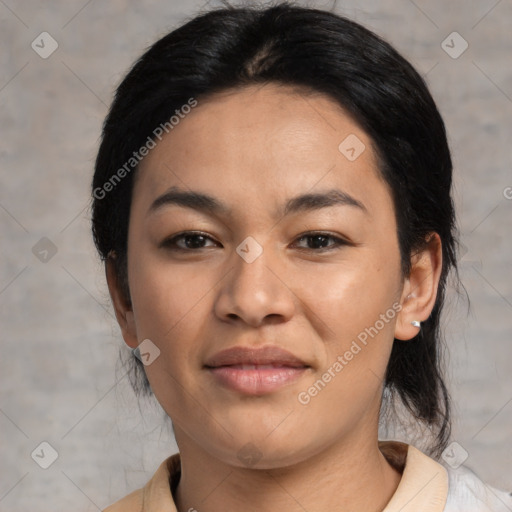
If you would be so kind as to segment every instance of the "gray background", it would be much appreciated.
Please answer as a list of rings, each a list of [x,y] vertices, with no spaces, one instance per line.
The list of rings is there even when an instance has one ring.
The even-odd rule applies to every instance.
[[[0,86],[0,169],[0,262],[1,375],[0,418],[1,440],[0,510],[96,511],[144,483],[165,457],[177,450],[159,406],[136,402],[126,377],[115,368],[121,339],[107,296],[102,267],[95,253],[89,231],[88,193],[101,125],[115,88],[130,64],[148,45],[207,5],[202,1],[88,1],[49,2],[0,0],[1,65]],[[425,75],[447,124],[455,165],[455,193],[464,248],[460,274],[471,300],[471,308],[451,292],[446,321],[451,357],[450,384],[456,405],[454,438],[469,454],[466,463],[491,485],[512,490],[512,324],[511,201],[504,196],[512,185],[512,65],[512,4],[511,0],[437,1],[384,0],[338,2],[337,12],[344,13],[386,37]],[[56,462],[44,471],[30,456],[43,440],[49,443],[59,452]],[[48,59],[41,58],[30,46],[43,30],[51,34],[60,46]],[[441,45],[454,30],[470,45],[459,58],[451,58]],[[461,49],[462,39],[448,40],[453,52]],[[330,8],[333,2],[308,2],[312,6]]]

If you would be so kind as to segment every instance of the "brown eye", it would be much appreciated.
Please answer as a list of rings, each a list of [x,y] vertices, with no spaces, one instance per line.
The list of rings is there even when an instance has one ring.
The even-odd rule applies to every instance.
[[[163,242],[162,246],[172,249],[185,250],[195,250],[218,245],[215,241],[207,235],[203,233],[191,232],[184,232],[169,239]]]
[[[298,240],[297,246],[301,249],[305,249],[317,251],[326,250],[330,250],[344,245],[348,245],[348,242],[340,238],[327,233],[309,233],[301,236]]]

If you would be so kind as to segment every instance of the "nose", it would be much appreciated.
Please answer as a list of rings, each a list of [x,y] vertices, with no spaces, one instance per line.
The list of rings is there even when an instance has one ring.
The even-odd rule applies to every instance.
[[[290,287],[292,283],[287,281],[283,265],[279,263],[279,258],[264,248],[262,253],[253,261],[245,259],[235,251],[230,260],[230,270],[222,281],[222,286],[219,288],[215,303],[215,313],[219,319],[233,323],[244,323],[253,327],[259,327],[265,324],[280,323],[288,321],[294,315],[296,298]]]

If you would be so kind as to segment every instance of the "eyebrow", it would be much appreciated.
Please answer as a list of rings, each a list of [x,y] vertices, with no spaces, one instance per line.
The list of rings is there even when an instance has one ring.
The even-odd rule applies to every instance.
[[[307,193],[292,198],[287,201],[282,209],[278,212],[278,216],[286,216],[293,213],[320,209],[335,206],[349,206],[357,208],[367,214],[368,210],[363,203],[347,193],[338,189],[332,189],[325,192],[315,193]],[[157,211],[167,205],[176,205],[197,210],[216,215],[229,215],[231,211],[229,207],[217,199],[206,194],[194,191],[184,191],[174,186],[153,201],[148,211],[148,215]]]
[[[162,195],[152,202],[147,214],[153,213],[167,205],[176,205],[202,211],[213,214],[229,214],[229,208],[225,205],[213,197],[199,192],[191,191],[184,191],[174,186],[173,186]]]
[[[310,210],[315,210],[323,208],[342,205],[343,206],[349,206],[357,208],[366,213],[368,213],[368,211],[362,202],[345,192],[337,189],[333,189],[322,193],[307,193],[290,199],[284,207],[283,216],[293,213]]]

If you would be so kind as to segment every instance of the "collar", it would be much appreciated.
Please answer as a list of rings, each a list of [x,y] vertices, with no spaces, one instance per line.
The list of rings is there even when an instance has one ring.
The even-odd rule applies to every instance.
[[[403,473],[398,488],[383,512],[443,512],[446,503],[448,491],[448,475],[445,468],[413,446],[394,441],[379,441],[379,448],[390,464]],[[171,456],[161,464],[154,475],[144,488],[135,492],[108,508],[103,512],[178,512],[172,494],[178,485],[181,474],[180,453]]]
[[[397,489],[383,512],[443,512],[447,500],[448,490],[448,473],[443,466],[413,446],[402,443],[389,441],[379,442],[379,446],[386,459],[393,465],[393,458],[400,460],[400,452],[405,459],[403,466],[402,477]],[[392,453],[391,457],[387,454],[388,450]]]

